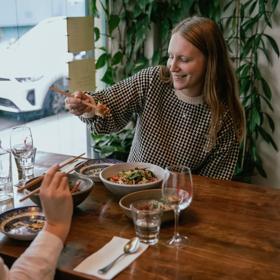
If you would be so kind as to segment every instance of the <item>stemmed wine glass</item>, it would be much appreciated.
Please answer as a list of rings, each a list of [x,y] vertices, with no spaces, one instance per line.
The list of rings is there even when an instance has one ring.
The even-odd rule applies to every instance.
[[[169,166],[165,168],[165,178],[162,187],[162,194],[165,201],[174,211],[175,224],[174,229],[174,234],[172,238],[167,243],[172,246],[178,246],[183,245],[188,241],[188,237],[179,234],[178,229],[178,223],[179,219],[180,211],[188,207],[192,201],[193,193],[193,187],[192,176],[190,168],[185,166],[181,166],[175,165],[177,166]]]
[[[14,156],[16,163],[18,169],[19,181],[18,185],[24,184],[27,180],[33,177],[34,173],[34,164],[35,150],[33,147],[33,139],[30,127],[24,126],[17,126],[12,129],[10,136],[10,143],[11,151]]]

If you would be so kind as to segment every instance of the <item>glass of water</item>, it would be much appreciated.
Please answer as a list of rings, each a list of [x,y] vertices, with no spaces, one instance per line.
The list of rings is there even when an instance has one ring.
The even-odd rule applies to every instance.
[[[13,200],[13,190],[12,173],[11,158],[11,154],[9,150],[5,149],[2,145],[2,141],[0,139],[0,210],[2,207],[2,203],[6,204],[5,203],[10,200]]]
[[[147,244],[152,245],[156,244],[158,242],[159,238],[161,219],[161,215],[162,213],[159,202],[155,200],[141,200],[135,202],[130,205],[130,209],[131,209],[137,237],[139,237],[140,241]]]
[[[36,150],[33,146],[33,139],[30,127],[24,126],[18,126],[11,129],[10,142],[11,151],[14,156],[16,163],[18,169],[19,181],[18,185],[24,184],[28,180],[34,177],[34,165]]]

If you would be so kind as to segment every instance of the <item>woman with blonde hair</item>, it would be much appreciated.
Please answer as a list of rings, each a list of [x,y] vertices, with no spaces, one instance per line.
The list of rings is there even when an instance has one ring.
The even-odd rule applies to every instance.
[[[228,54],[224,38],[217,24],[208,18],[192,17],[182,21],[173,29],[168,49],[168,57],[167,66],[150,67],[110,87],[95,93],[85,94],[81,92],[75,92],[74,96],[66,99],[66,107],[88,125],[89,129],[98,133],[107,133],[118,131],[126,126],[133,113],[137,114],[135,133],[128,161],[148,162],[162,166],[173,165],[185,165],[190,167],[193,173],[219,179],[232,179],[239,152],[239,145],[244,132],[244,121],[242,108],[239,99],[235,76]],[[82,101],[95,103],[97,99],[108,106],[110,112],[104,116],[100,116],[99,112],[85,105]]]

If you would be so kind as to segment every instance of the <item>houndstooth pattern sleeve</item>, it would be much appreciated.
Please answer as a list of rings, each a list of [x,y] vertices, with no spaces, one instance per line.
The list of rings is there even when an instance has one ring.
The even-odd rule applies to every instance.
[[[96,99],[107,105],[110,110],[110,114],[103,118],[95,116],[89,119],[80,117],[88,126],[90,130],[99,133],[109,133],[119,131],[127,125],[131,118],[133,113],[139,113],[142,111],[145,101],[145,96],[146,94],[152,79],[158,72],[158,68],[153,67],[143,70],[129,78],[119,82],[111,87],[95,93],[90,94]]]
[[[209,177],[217,179],[231,179],[234,173],[235,167],[238,159],[239,149],[239,143],[236,138],[234,129],[233,128],[233,122],[229,112],[226,112],[224,118],[222,127],[218,134],[215,146],[211,152],[209,156],[205,161],[202,168],[199,172],[200,175]]]

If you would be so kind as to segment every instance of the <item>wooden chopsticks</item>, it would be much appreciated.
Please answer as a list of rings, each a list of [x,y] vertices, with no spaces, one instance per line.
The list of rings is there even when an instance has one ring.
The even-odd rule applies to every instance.
[[[19,198],[19,202],[21,202],[25,200],[31,196],[35,194],[40,192],[40,187],[36,188],[36,189],[32,191],[28,194],[20,199]],[[75,170],[76,167],[75,167],[70,170],[65,173],[68,174]],[[44,175],[39,176],[42,177],[43,180]],[[35,181],[34,179],[33,181]]]
[[[50,86],[52,87],[48,88],[56,93],[63,95],[67,97],[72,97],[74,96],[70,93],[62,90],[54,86]],[[83,104],[95,109],[96,107],[97,106],[93,104],[85,101],[83,100],[81,100],[81,104],[82,102]]]
[[[45,174],[42,175],[31,181],[23,186],[19,188],[18,187],[18,191],[22,191],[23,190],[31,187],[39,183],[43,180]],[[59,165],[59,167],[60,169],[64,167],[69,164],[74,162],[80,158],[84,155],[86,154],[84,153],[81,154],[75,157],[70,159]],[[23,197],[19,200],[21,202],[28,198],[32,195],[40,191],[40,187],[38,187],[27,195]],[[76,167],[73,168],[66,172],[66,174],[68,174],[75,170]]]
[[[87,102],[83,100],[81,100],[81,103],[94,109],[95,110],[95,114],[103,118],[105,116],[110,112],[109,108],[106,105],[102,104],[94,104]],[[58,94],[65,95],[63,96],[69,97],[73,97],[73,95],[71,93],[64,91],[60,89],[55,86],[51,86],[49,89]]]
[[[33,186],[41,181],[42,181],[42,180],[44,176],[44,174],[40,176],[26,184],[25,184],[22,186],[18,188],[18,190],[19,192],[25,189],[29,188]],[[81,154],[73,158],[71,158],[64,162],[60,164],[59,163],[59,167],[60,169],[64,167],[69,164],[74,162],[84,155],[86,154],[84,153]]]

